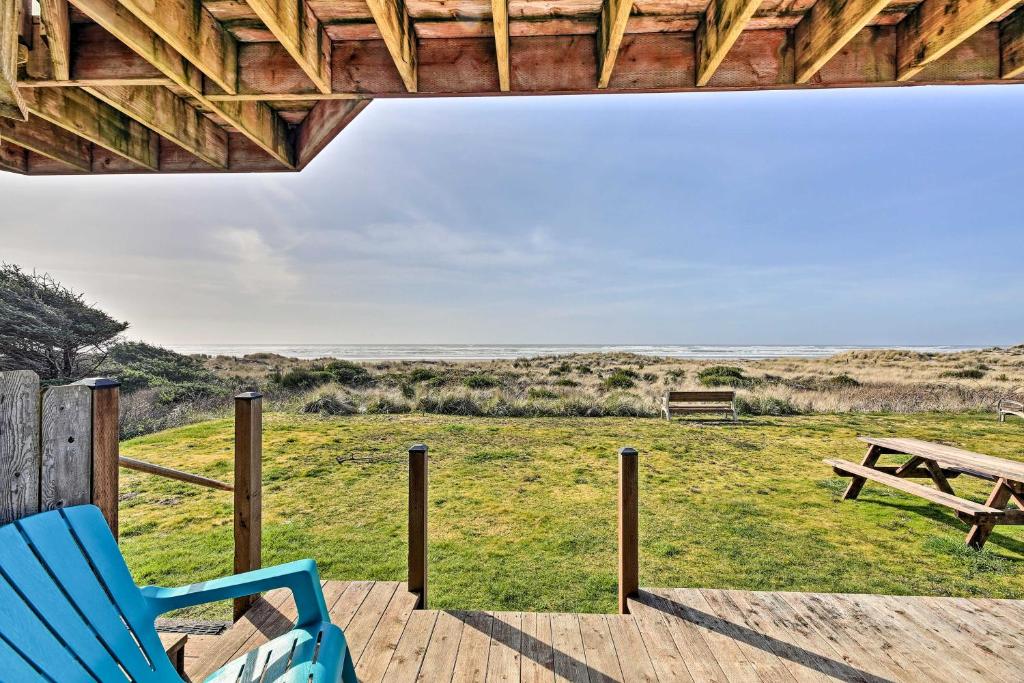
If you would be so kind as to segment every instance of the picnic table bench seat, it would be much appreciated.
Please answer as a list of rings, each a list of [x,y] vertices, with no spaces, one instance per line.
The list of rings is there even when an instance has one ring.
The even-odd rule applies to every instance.
[[[1000,422],[1005,422],[1005,418],[1012,415],[1024,419],[1024,402],[1008,399],[1000,399],[997,405],[997,409]]]
[[[668,391],[663,398],[662,412],[665,419],[671,419],[672,415],[707,413],[723,413],[729,416],[735,421],[737,417],[737,412],[735,406],[735,391]]]
[[[860,465],[836,458],[823,460],[840,476],[850,477],[851,481],[844,492],[843,499],[856,499],[868,479],[954,510],[960,519],[972,525],[967,537],[967,545],[981,549],[996,524],[1024,524],[1024,463],[989,456],[946,445],[908,438],[858,437],[869,446],[867,453]],[[995,482],[995,486],[984,504],[956,496],[949,480],[962,475]],[[882,455],[904,455],[910,458],[898,466],[877,464]],[[910,478],[930,478],[936,488],[912,482]],[[1007,507],[1011,500],[1017,504],[1017,509]]]
[[[131,681],[135,683],[184,683],[164,651],[154,625],[157,616],[171,610],[283,588],[291,590],[298,608],[298,618],[292,631],[229,663],[206,679],[206,683],[358,683],[343,632],[330,623],[315,564],[309,559],[177,588],[136,587],[101,511],[91,504],[35,514],[0,527],[0,671],[3,683],[55,681],[62,683]]]

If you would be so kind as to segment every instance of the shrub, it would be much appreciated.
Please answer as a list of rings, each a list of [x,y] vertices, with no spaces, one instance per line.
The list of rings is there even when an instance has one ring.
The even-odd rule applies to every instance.
[[[739,387],[748,386],[752,383],[743,373],[741,368],[730,366],[723,366],[719,365],[702,369],[698,374],[698,379],[701,384],[708,387],[719,386]]]
[[[370,414],[401,414],[410,412],[412,407],[408,402],[386,395],[380,395],[372,398],[367,402],[365,410]]]
[[[557,386],[570,387],[575,387],[579,386],[579,382],[568,378],[560,378],[553,383]]]
[[[666,379],[671,380],[669,381],[677,382],[685,377],[686,373],[683,369],[671,369],[666,372]]]
[[[641,378],[646,382],[651,383],[656,382],[658,378],[657,374],[653,373],[644,373]]]
[[[855,386],[859,386],[860,382],[846,373],[844,373],[837,376],[829,378],[828,383],[834,386],[840,387]]]
[[[464,378],[463,383],[466,387],[474,389],[481,389],[492,388],[498,385],[498,381],[493,376],[482,373],[475,373]]]
[[[558,398],[558,394],[548,389],[535,387],[531,387],[528,391],[528,398],[533,399],[554,399]]]
[[[736,409],[739,414],[752,415],[781,416],[795,415],[801,412],[789,401],[781,397],[760,395],[737,396],[735,400]]]
[[[651,417],[656,416],[656,411],[649,407],[645,406],[640,398],[632,394],[626,393],[619,393],[610,396],[606,399],[603,406],[604,410],[603,414],[607,416],[622,417]]]
[[[968,369],[961,369],[942,372],[940,376],[944,378],[967,379],[982,379],[985,375],[985,371],[975,368]]]
[[[607,390],[616,389],[623,389],[632,388],[635,384],[634,380],[635,374],[627,370],[618,369],[602,381],[602,387]]]
[[[341,360],[335,360],[330,362],[324,367],[324,371],[330,374],[334,380],[340,384],[350,386],[360,386],[370,384],[372,379],[368,371],[365,367],[349,361]]]
[[[129,393],[143,389],[157,389],[156,397],[162,402],[171,403],[208,397],[221,392],[224,388],[216,376],[205,368],[200,360],[163,348],[140,342],[124,342],[113,345],[102,367],[102,373],[117,377],[121,383],[122,391]]]
[[[485,414],[480,404],[471,395],[448,394],[439,396],[425,396],[420,399],[417,405],[418,409],[424,412],[438,414],[473,416],[481,416]]]
[[[335,394],[331,393],[326,393],[306,403],[302,409],[302,413],[307,413],[327,415],[352,415],[357,413],[358,409],[354,404]]]
[[[576,369],[578,374],[592,374],[592,368],[586,365],[579,365]]]
[[[426,382],[434,379],[438,377],[438,373],[431,369],[419,367],[412,370],[409,375],[409,381],[413,383]]]
[[[283,374],[280,379],[281,386],[291,389],[309,389],[324,385],[335,380],[335,378],[331,373],[321,370],[313,370],[301,368],[294,368]]]

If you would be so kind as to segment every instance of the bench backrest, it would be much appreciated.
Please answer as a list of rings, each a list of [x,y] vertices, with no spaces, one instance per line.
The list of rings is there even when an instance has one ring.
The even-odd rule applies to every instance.
[[[732,402],[735,397],[735,391],[671,391],[667,393],[667,399],[668,403],[707,403]]]
[[[96,506],[84,505],[37,514],[0,527],[0,669],[4,681],[135,681],[139,683],[181,683],[163,650],[155,629],[153,615],[130,574],[105,519]]]

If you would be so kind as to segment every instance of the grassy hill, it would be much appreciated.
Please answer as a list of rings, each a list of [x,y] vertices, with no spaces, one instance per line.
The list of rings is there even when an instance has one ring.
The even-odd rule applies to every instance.
[[[963,546],[966,529],[949,511],[869,482],[859,502],[838,502],[844,484],[820,460],[833,455],[857,461],[864,452],[856,434],[897,435],[944,441],[997,456],[1024,459],[1024,423],[998,424],[992,414],[857,414],[745,418],[737,426],[636,418],[480,418],[416,414],[331,417],[269,412],[265,419],[264,480],[264,563],[314,556],[325,578],[400,580],[405,575],[406,448],[417,441],[430,446],[430,570],[432,607],[521,610],[613,611],[616,582],[616,448],[630,444],[641,451],[641,584],[646,585],[1010,597],[1024,597],[1024,529],[999,526],[982,553]],[[232,495],[123,470],[122,491],[122,546],[139,583],[179,584],[230,573],[232,553]],[[232,477],[232,426],[230,420],[214,420],[129,440],[121,446],[125,455],[228,480]],[[952,481],[957,492],[983,502],[988,484],[962,478]],[[203,611],[205,617],[226,617],[226,605]]]

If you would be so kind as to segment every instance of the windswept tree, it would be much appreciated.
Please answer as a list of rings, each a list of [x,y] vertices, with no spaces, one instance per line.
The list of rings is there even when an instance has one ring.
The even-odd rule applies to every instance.
[[[84,296],[61,284],[47,274],[27,273],[16,265],[0,263],[0,370],[34,370],[43,381],[66,382],[75,381],[89,375],[104,359],[109,348],[129,324],[118,321],[103,311],[85,302]]]

